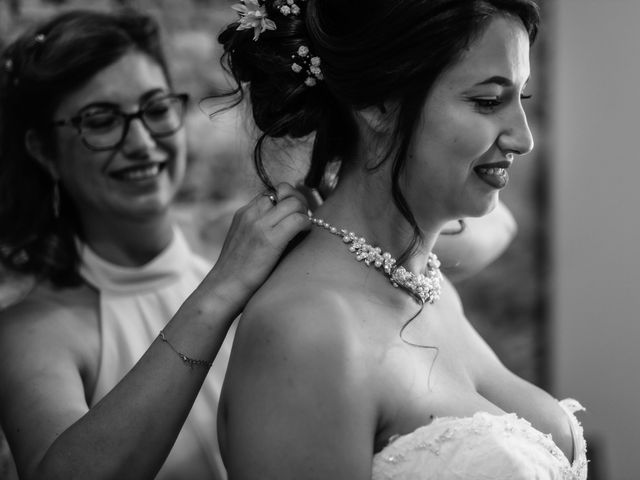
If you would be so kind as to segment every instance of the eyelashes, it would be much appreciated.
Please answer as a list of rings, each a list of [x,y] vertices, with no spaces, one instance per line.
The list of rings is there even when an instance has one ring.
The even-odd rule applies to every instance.
[[[473,99],[474,108],[477,112],[482,113],[491,113],[497,109],[501,105],[501,101],[497,99]]]
[[[505,99],[499,95],[494,97],[476,97],[469,99],[474,105],[477,110],[481,112],[490,112],[495,110],[501,106],[505,103]],[[527,100],[532,98],[532,95],[528,94],[521,94],[519,98],[522,100]]]

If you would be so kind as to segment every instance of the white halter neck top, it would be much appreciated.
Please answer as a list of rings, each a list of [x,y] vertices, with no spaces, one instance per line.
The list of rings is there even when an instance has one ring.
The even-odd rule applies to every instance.
[[[81,263],[80,272],[84,279],[100,292],[99,309],[101,346],[99,370],[94,392],[90,401],[91,408],[121,380],[141,357],[187,297],[199,284],[211,267],[209,263],[191,251],[182,233],[175,228],[172,241],[166,249],[150,262],[140,267],[124,267],[110,263],[97,255],[87,245],[80,245]],[[208,472],[208,479],[225,479],[226,475],[219,451],[217,439],[216,416],[220,391],[230,352],[230,338],[227,338],[210,371],[168,458],[156,478],[160,480],[199,478],[195,472]]]

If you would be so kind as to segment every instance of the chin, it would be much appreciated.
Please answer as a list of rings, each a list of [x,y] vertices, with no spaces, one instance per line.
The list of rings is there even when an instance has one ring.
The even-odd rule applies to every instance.
[[[473,217],[480,217],[484,216],[488,214],[494,210],[498,204],[499,200],[499,196],[498,192],[493,192],[491,195],[485,196],[481,199],[477,199],[473,204],[464,209],[466,211],[456,218]]]
[[[135,218],[141,221],[155,217],[168,214],[172,198],[157,197],[155,198],[151,198],[139,199],[139,202],[134,202],[128,206],[127,211],[122,213],[130,218]]]

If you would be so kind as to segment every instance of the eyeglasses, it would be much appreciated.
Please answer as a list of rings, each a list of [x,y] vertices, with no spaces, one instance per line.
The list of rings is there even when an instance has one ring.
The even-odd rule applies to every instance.
[[[82,110],[75,116],[71,118],[52,122],[52,126],[70,126],[76,129],[86,147],[94,151],[101,151],[115,149],[122,144],[128,132],[130,124],[133,119],[140,119],[153,138],[169,136],[178,131],[183,126],[188,94],[169,94],[161,97],[154,98],[147,102],[135,113],[127,114],[114,107],[106,106],[89,106]]]

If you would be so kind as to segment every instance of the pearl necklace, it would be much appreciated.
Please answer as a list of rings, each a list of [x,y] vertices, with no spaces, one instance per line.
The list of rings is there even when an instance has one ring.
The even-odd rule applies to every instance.
[[[349,251],[354,253],[357,261],[363,261],[368,266],[373,265],[377,270],[381,268],[394,287],[402,287],[425,303],[433,304],[440,298],[442,275],[440,271],[440,262],[435,254],[429,253],[427,264],[427,274],[415,274],[407,270],[402,266],[396,266],[396,260],[387,252],[382,253],[380,248],[367,244],[366,239],[346,230],[338,228],[319,218],[310,216],[311,223],[325,229],[332,234],[341,237],[345,244],[350,244]]]

